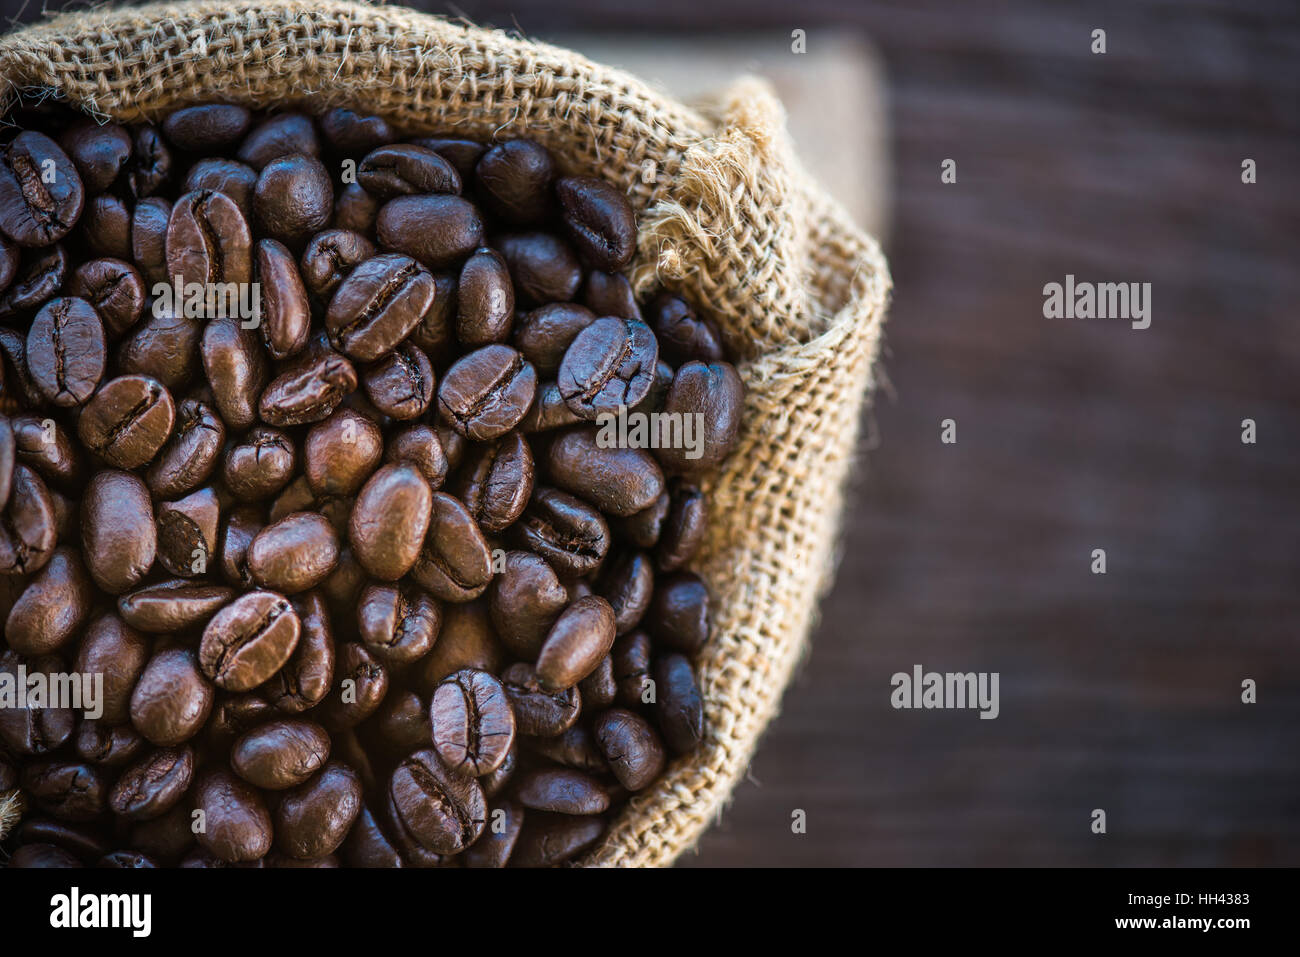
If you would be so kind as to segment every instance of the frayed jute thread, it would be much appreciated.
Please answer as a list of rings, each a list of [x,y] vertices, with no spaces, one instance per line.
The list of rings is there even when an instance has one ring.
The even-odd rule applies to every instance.
[[[618,70],[597,65],[570,51],[389,6],[311,0],[158,4],[66,14],[0,39],[0,75],[6,110],[22,91],[49,91],[92,114],[127,122],[153,121],[179,106],[218,99],[266,109],[310,100],[314,109],[344,105],[382,115],[406,134],[449,132],[490,139],[530,136],[551,149],[567,172],[598,175],[625,189],[639,216],[640,233],[631,281],[642,296],[664,287],[690,300],[719,324],[748,389],[738,447],[707,484],[713,518],[696,566],[713,594],[712,636],[697,660],[707,729],[698,751],[674,761],[660,780],[639,794],[615,818],[605,839],[581,860],[588,865],[667,865],[699,839],[741,779],[803,651],[819,597],[829,584],[839,517],[891,286],[881,249],[803,171],[792,153],[781,106],[764,82],[746,77],[709,101],[687,108]]]

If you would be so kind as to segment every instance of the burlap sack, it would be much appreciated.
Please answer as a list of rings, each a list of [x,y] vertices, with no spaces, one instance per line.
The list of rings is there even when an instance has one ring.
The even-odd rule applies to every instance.
[[[0,40],[0,68],[7,110],[18,91],[53,92],[93,113],[124,121],[155,120],[172,107],[219,99],[263,108],[309,98],[316,109],[341,104],[381,114],[406,132],[456,131],[481,138],[534,137],[577,172],[597,174],[627,189],[642,224],[633,282],[640,293],[662,285],[681,294],[719,322],[748,388],[743,435],[723,470],[709,484],[713,520],[698,566],[713,595],[713,633],[698,663],[708,731],[696,755],[677,761],[655,785],[635,798],[584,863],[600,865],[666,865],[695,843],[745,771],[761,732],[774,715],[814,619],[817,599],[829,582],[843,493],[891,284],[881,251],[804,173],[790,152],[782,108],[763,84],[745,79],[698,111],[673,102],[631,77],[564,50],[391,7],[342,2],[210,0],[69,13]]]

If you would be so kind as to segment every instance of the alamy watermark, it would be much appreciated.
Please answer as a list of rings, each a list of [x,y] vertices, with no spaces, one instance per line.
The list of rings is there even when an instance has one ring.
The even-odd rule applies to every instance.
[[[161,282],[155,284],[152,289],[154,300],[152,308],[156,317],[167,315],[209,319],[220,318],[239,319],[244,328],[257,328],[261,319],[260,283],[185,282],[181,275],[174,275],[171,283]]]
[[[921,664],[915,664],[911,673],[899,672],[891,676],[891,706],[896,709],[979,709],[981,719],[996,719],[1000,713],[999,692],[1000,672],[981,672],[953,673],[924,672]]]
[[[1088,319],[1092,318],[1129,320],[1133,329],[1143,330],[1151,326],[1151,283],[1076,282],[1073,274],[1067,274],[1064,283],[1050,282],[1043,287],[1043,316],[1047,318]]]
[[[25,665],[19,664],[15,670],[0,671],[0,709],[65,709],[82,711],[86,719],[97,720],[103,716],[103,672],[87,673],[47,673],[39,671],[29,674]]]
[[[617,412],[605,412],[598,414],[596,421],[598,428],[595,445],[600,449],[621,448],[654,449],[664,448],[683,449],[687,460],[699,460],[703,454],[704,432],[704,413],[698,413],[629,411],[625,406],[620,406]]]

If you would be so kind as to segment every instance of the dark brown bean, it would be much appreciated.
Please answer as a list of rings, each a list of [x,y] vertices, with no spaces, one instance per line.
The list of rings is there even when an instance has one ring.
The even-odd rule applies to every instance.
[[[619,782],[630,791],[640,790],[656,779],[662,771],[665,763],[663,746],[652,726],[639,715],[627,710],[615,708],[603,712],[597,717],[593,730],[598,745]]]
[[[277,672],[289,658],[298,643],[301,627],[297,614],[287,599],[270,591],[253,591],[246,593],[216,614],[205,627],[199,649],[199,661],[205,674],[218,686],[229,691],[244,691],[257,687]]]
[[[515,718],[510,702],[500,681],[488,672],[466,669],[454,673],[439,684],[433,695],[430,710],[430,722],[434,747],[448,767],[453,771],[478,777],[491,773],[504,763],[515,737]]]

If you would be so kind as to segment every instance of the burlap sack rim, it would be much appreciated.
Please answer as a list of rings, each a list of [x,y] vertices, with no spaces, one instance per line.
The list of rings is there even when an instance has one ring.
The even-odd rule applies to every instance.
[[[634,798],[601,845],[583,859],[588,864],[667,864],[694,842],[724,805],[772,715],[800,655],[818,598],[828,584],[845,474],[851,463],[862,398],[867,394],[891,284],[879,247],[802,170],[788,146],[781,107],[763,84],[744,79],[697,112],[672,101],[632,77],[562,49],[393,7],[287,0],[245,3],[210,1],[67,13],[0,40],[3,111],[19,89],[54,90],[97,115],[128,121],[151,119],[178,105],[219,97],[252,105],[287,105],[314,87],[317,105],[354,105],[387,116],[410,131],[450,130],[502,138],[527,131],[589,171],[623,184],[642,219],[633,279],[640,292],[659,284],[681,292],[714,313],[733,347],[748,358],[739,366],[749,391],[741,444],[709,489],[724,504],[752,506],[731,525],[714,522],[698,568],[718,598],[711,646],[699,662],[709,728],[697,755],[677,761],[656,785]],[[652,181],[642,175],[647,158],[657,165]],[[438,121],[419,115],[436,104]],[[759,475],[774,460],[784,466]],[[751,620],[762,612],[776,623]]]

